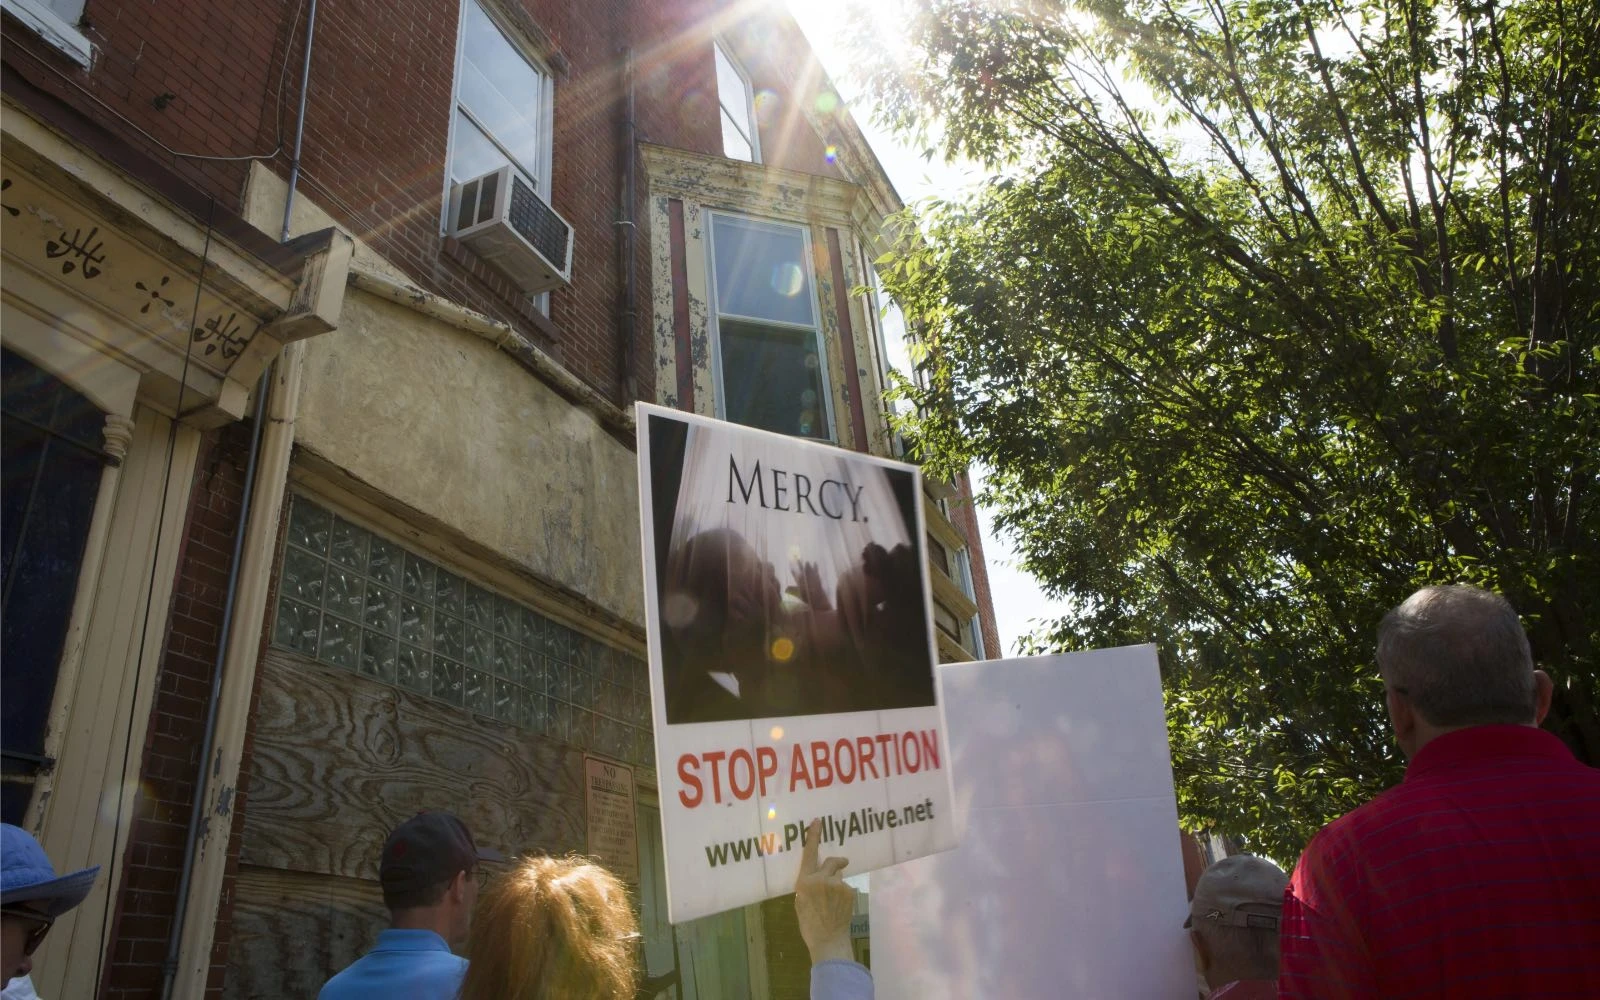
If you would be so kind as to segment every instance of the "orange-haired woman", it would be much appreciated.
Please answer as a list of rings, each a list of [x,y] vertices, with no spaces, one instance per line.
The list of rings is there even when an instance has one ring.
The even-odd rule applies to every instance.
[[[589,1000],[633,1000],[638,928],[624,885],[606,869],[580,858],[519,858],[509,871],[486,888],[474,919],[468,950],[469,966],[459,994],[460,1000],[555,1000],[562,997]]]

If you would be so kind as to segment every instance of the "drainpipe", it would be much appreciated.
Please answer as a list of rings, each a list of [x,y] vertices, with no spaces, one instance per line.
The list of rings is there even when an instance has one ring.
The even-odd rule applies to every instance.
[[[164,962],[161,998],[170,1000],[178,971],[188,902],[202,828],[207,770],[214,747],[224,671],[238,595],[243,550],[253,505],[256,479],[260,464],[263,433],[268,422],[268,400],[273,394],[271,365],[258,379],[252,430],[238,524],[236,528],[215,663],[193,797],[167,955]],[[295,189],[299,176],[317,6],[317,0],[310,1],[294,146],[280,241],[288,240]],[[226,850],[226,835],[220,841]]]
[[[292,209],[301,168],[301,158],[313,41],[317,10],[317,0],[310,0],[305,50],[291,169],[288,181],[280,241],[285,242],[289,239]]]
[[[635,219],[636,185],[636,132],[633,54],[630,47],[622,49],[622,114],[621,121],[622,189],[620,210],[615,225],[619,230],[619,263],[623,284],[619,305],[617,337],[622,368],[620,382],[622,394],[621,405],[628,410],[637,396],[637,381],[634,371],[635,347],[637,336],[637,285],[636,262],[637,225]]]

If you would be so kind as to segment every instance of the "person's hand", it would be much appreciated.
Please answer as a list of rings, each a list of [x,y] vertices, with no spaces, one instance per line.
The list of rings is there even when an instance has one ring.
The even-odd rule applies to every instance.
[[[813,964],[828,960],[854,961],[849,932],[855,905],[855,890],[840,877],[848,862],[846,858],[834,857],[818,862],[821,820],[813,820],[804,835],[801,863],[795,886],[795,905],[800,932],[809,950]]]
[[[814,611],[831,611],[831,603],[827,593],[821,582],[820,573],[816,564],[811,562],[797,562],[790,567],[794,584],[787,590]]]
[[[857,565],[840,575],[837,585],[837,606],[845,631],[858,648],[865,648],[872,636],[873,623],[877,613],[877,603],[882,599],[877,581],[869,576],[864,566]]]

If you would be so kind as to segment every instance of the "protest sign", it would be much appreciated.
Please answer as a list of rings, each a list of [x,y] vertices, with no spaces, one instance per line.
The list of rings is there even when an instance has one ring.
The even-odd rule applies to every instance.
[[[1156,649],[1147,645],[1083,653],[941,666],[938,671],[949,718],[960,847],[871,875],[869,896],[872,961],[879,1000],[963,1000],[974,997],[1194,997],[1197,985],[1191,950],[1182,923],[1189,915]]]
[[[813,817],[823,819],[823,853],[848,855],[853,872],[879,867],[953,847],[950,772],[937,689],[919,471],[913,466],[640,403],[638,439],[648,641],[670,919],[675,923],[784,894],[793,888],[802,832]]]

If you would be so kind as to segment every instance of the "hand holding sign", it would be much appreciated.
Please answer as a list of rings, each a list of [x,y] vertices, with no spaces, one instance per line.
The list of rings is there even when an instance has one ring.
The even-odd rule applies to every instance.
[[[807,946],[814,964],[827,960],[854,961],[849,932],[855,905],[855,889],[844,881],[841,874],[849,862],[843,857],[830,857],[818,864],[821,822],[814,819],[805,832],[800,866],[795,885],[795,905],[800,932]]]

